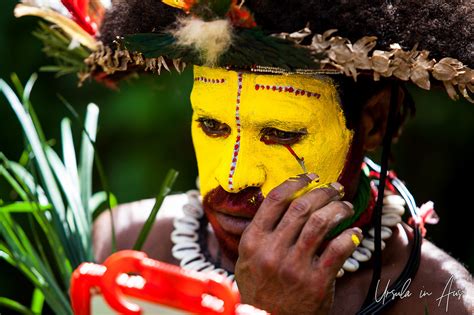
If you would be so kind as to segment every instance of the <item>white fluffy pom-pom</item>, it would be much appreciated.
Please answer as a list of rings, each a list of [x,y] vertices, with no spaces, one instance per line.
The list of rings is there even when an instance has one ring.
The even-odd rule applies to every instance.
[[[176,28],[170,31],[177,40],[177,44],[183,46],[191,47],[201,53],[205,65],[210,66],[215,66],[220,56],[227,51],[231,44],[232,40],[232,27],[230,23],[227,19],[216,20],[207,22],[191,16],[179,20]]]

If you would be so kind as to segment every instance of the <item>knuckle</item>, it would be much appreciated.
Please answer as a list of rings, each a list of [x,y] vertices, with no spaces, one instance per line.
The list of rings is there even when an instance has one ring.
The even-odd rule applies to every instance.
[[[275,203],[279,203],[283,201],[283,196],[281,192],[278,188],[278,187],[273,189],[268,193],[268,194],[266,198],[268,200],[271,202]]]
[[[264,271],[268,272],[277,270],[278,264],[278,260],[275,258],[277,257],[271,254],[273,253],[268,253],[259,258],[261,269]]]
[[[347,202],[343,201],[334,201],[330,202],[330,205],[334,207],[336,210],[344,215],[344,217],[348,217],[354,215],[355,211],[354,211],[353,207],[349,206],[349,205]]]
[[[290,204],[289,211],[292,213],[299,216],[300,215],[304,215],[308,213],[310,208],[310,205],[308,201],[304,199],[300,198],[295,200]]]
[[[302,281],[302,278],[300,274],[293,264],[284,264],[279,270],[279,277],[287,283],[298,283]]]
[[[256,251],[256,247],[255,244],[247,239],[242,239],[239,244],[239,256],[245,257],[252,256],[250,255]]]
[[[338,243],[334,243],[330,245],[332,246],[327,247],[327,249],[326,250],[330,253],[328,253],[331,257],[335,258],[339,257],[344,256],[346,252],[345,248],[342,244]]]
[[[318,230],[320,229],[328,226],[328,219],[317,212],[314,212],[310,217],[308,223],[309,224],[314,228],[312,229]]]

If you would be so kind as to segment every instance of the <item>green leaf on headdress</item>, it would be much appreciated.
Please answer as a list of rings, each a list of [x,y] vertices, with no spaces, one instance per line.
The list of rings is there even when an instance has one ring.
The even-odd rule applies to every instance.
[[[58,76],[59,76],[71,73],[79,73],[86,70],[86,66],[83,60],[90,55],[91,51],[75,42],[60,30],[44,23],[40,22],[39,27],[33,34],[36,37],[42,41],[44,46],[43,51],[47,56],[55,59],[57,65],[42,67],[41,71],[56,72]]]

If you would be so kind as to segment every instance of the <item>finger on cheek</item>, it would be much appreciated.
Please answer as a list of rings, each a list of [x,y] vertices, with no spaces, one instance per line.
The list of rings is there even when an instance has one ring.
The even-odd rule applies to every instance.
[[[265,198],[263,202],[252,221],[254,226],[258,226],[264,229],[272,230],[280,220],[283,214],[292,200],[292,196],[298,191],[312,183],[318,181],[319,177],[313,173],[309,173],[307,174],[303,174],[290,178],[278,186],[271,190]]]
[[[325,269],[329,273],[335,277],[337,273],[344,263],[347,258],[351,256],[354,251],[359,245],[363,238],[362,230],[358,228],[351,228],[346,230],[330,242],[323,252],[320,258],[317,263],[317,267]]]

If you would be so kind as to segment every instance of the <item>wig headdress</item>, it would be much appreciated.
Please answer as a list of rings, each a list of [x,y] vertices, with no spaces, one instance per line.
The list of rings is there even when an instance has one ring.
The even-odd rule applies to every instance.
[[[86,58],[77,60],[83,67],[76,67],[82,81],[91,76],[111,83],[133,72],[151,71],[159,73],[162,68],[169,69],[168,63],[180,72],[186,64],[214,66],[272,73],[341,73],[357,79],[358,75],[369,75],[378,80],[383,77],[412,82],[423,89],[429,90],[433,84],[442,83],[452,99],[458,99],[460,94],[471,102],[474,89],[474,58],[472,34],[474,34],[474,9],[468,0],[444,1],[360,1],[293,1],[289,3],[276,3],[272,1],[202,0],[169,0],[115,1],[105,14],[104,2],[94,0],[31,1],[18,5],[15,11],[16,16],[37,15],[59,26],[71,39],[85,48],[89,54]],[[64,49],[61,54],[71,53]]]

